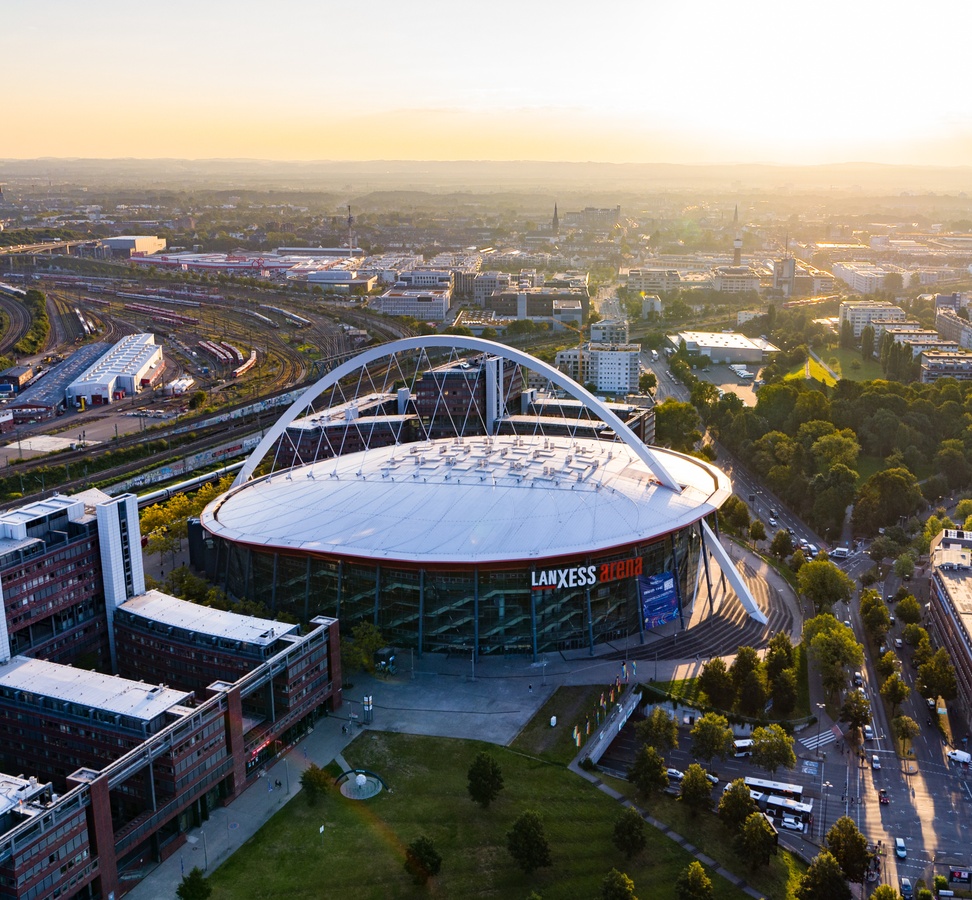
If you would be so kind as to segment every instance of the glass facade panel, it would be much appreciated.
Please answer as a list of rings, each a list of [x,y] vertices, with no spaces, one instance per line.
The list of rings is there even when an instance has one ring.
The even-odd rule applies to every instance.
[[[305,622],[317,615],[337,617],[347,632],[360,622],[376,622],[389,644],[426,651],[471,651],[478,644],[479,654],[524,654],[574,651],[640,634],[641,623],[638,574],[677,573],[678,598],[687,621],[699,575],[700,538],[696,527],[682,530],[649,543],[549,565],[546,570],[519,563],[504,568],[441,570],[418,568],[370,565],[362,562],[279,556],[276,569],[276,608]],[[227,544],[218,550],[220,560],[226,560],[225,579],[230,596],[260,599],[269,606],[274,575],[273,552],[249,551]],[[563,583],[553,570],[583,570],[596,572],[595,584],[574,576],[574,584]]]
[[[481,570],[479,574],[480,652],[484,654],[500,653],[507,654],[517,654],[532,653],[530,596],[529,581],[519,572]]]
[[[472,568],[464,572],[452,572],[426,571],[425,586],[424,649],[433,652],[473,648],[475,640],[474,603],[474,572]]]

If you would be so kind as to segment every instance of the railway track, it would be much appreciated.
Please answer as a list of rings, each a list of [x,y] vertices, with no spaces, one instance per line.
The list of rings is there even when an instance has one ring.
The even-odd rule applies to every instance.
[[[7,314],[8,326],[0,341],[0,355],[12,354],[14,347],[29,330],[31,322],[30,315],[22,304],[12,298],[0,295],[0,308]]]

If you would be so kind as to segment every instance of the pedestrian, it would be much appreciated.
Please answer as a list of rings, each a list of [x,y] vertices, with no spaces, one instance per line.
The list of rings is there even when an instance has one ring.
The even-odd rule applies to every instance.
[[[282,784],[280,780],[278,778],[275,782],[275,787],[279,789],[282,788]]]
[[[528,686],[528,692],[532,694],[533,690],[532,684],[531,682]]]

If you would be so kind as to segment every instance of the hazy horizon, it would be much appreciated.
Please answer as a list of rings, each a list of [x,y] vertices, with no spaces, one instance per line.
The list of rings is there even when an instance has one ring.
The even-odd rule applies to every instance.
[[[232,159],[282,161],[540,161],[714,165],[751,164],[797,166],[863,162],[888,165],[961,166],[972,160],[972,94],[966,91],[963,55],[939,51],[943,27],[968,20],[968,8],[954,0],[936,0],[922,6],[822,0],[811,9],[781,6],[768,0],[700,1],[677,8],[624,0],[596,10],[577,0],[525,4],[499,0],[470,12],[440,0],[418,0],[406,9],[391,0],[373,0],[364,14],[346,5],[331,8],[298,0],[275,8],[251,0],[171,1],[162,10],[103,0],[94,7],[60,0],[13,0],[5,5],[5,69],[14,88],[6,92],[3,156],[9,159]]]

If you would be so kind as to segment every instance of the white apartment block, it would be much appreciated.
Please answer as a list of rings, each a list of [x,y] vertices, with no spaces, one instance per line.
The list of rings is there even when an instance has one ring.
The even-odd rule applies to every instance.
[[[864,294],[873,293],[883,287],[885,277],[892,271],[884,266],[864,262],[848,261],[846,262],[835,262],[833,268],[833,275],[845,283],[854,290]]]
[[[956,342],[961,348],[972,349],[972,324],[950,309],[939,309],[936,314],[936,330],[942,339]]]
[[[904,321],[905,313],[901,308],[891,303],[876,301],[849,301],[840,303],[839,312],[840,327],[846,320],[851,323],[855,339],[859,339],[864,328],[874,320]]]
[[[758,274],[748,266],[720,266],[713,270],[712,277],[713,289],[719,292],[734,293],[754,291],[759,291],[760,281]]]
[[[642,299],[641,317],[647,319],[651,313],[655,313],[660,316],[663,311],[663,304],[661,298],[656,294],[646,294]]]
[[[628,322],[623,319],[606,319],[592,324],[590,330],[590,338],[592,343],[627,344],[629,339],[629,331]]]
[[[629,290],[654,293],[671,291],[677,289],[681,282],[681,277],[678,271],[672,268],[641,268],[637,269],[630,269],[627,275],[626,285]]]
[[[588,342],[580,348],[571,348],[557,353],[555,363],[557,367],[581,384],[593,383],[597,391],[619,394],[637,393],[639,380],[641,344],[601,344]]]
[[[475,277],[473,283],[473,301],[476,306],[484,307],[489,297],[496,291],[509,289],[511,285],[511,274],[502,272],[487,271],[478,273]]]

